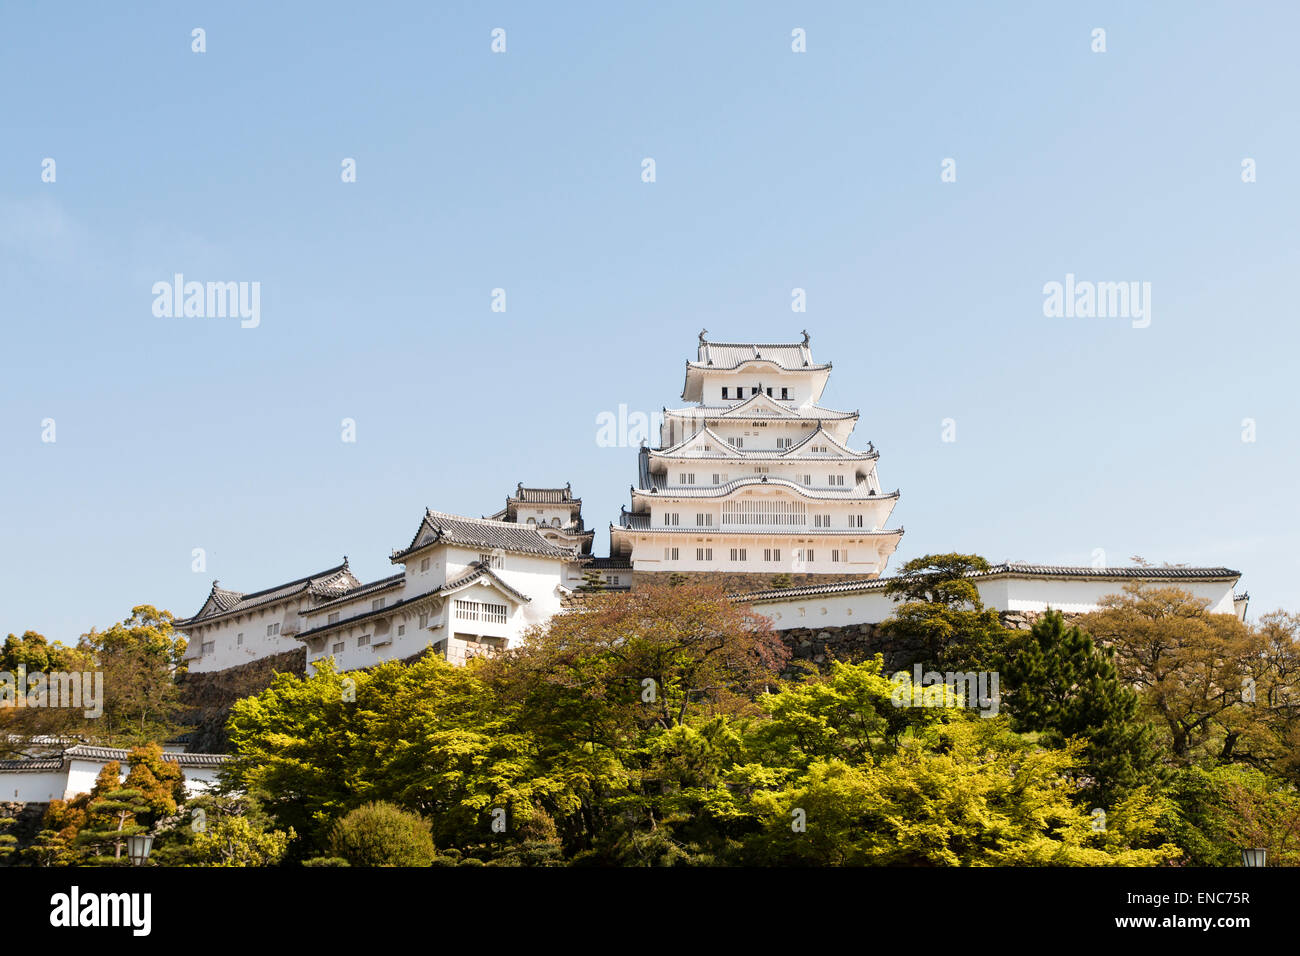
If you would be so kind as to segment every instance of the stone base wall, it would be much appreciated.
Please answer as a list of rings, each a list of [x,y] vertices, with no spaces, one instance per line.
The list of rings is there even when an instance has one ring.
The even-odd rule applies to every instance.
[[[885,635],[878,624],[863,623],[819,628],[796,628],[778,632],[792,652],[790,672],[801,670],[800,662],[812,663],[819,669],[826,669],[834,659],[847,663],[859,662],[880,653],[884,659],[886,674],[909,666],[921,651],[917,645]]]
[[[306,648],[302,647],[219,671],[183,674],[179,681],[183,711],[178,720],[190,734],[185,750],[195,753],[226,753],[228,748],[225,726],[232,704],[239,699],[257,694],[269,686],[275,673],[285,672],[300,675],[306,674]]]
[[[778,632],[792,652],[791,668],[786,673],[793,673],[801,669],[798,662],[808,662],[822,669],[828,668],[831,661],[858,662],[878,654],[882,654],[886,675],[910,667],[924,651],[919,644],[885,635],[879,625],[863,623],[819,628],[796,628]],[[1029,630],[1044,613],[1032,611],[1000,612],[1000,618],[1004,626],[1012,630]],[[1065,615],[1066,624],[1076,623],[1080,615]]]
[[[1004,626],[1013,630],[1030,630],[1036,621],[1043,617],[1046,612],[1032,611],[1011,611],[1007,612],[1000,612],[1000,618]],[[1062,616],[1067,627],[1073,625],[1078,624],[1085,615],[1081,613],[1064,613]]]
[[[27,803],[7,801],[0,803],[0,818],[14,819],[14,824],[0,829],[0,833],[13,836],[17,839],[14,851],[7,860],[8,865],[14,865],[21,851],[32,845],[41,829],[40,825],[48,805],[44,802]]]

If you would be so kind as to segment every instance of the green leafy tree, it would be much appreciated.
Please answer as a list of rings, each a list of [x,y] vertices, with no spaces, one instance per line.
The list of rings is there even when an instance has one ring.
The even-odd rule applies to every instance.
[[[52,800],[43,815],[40,829],[32,845],[25,852],[28,859],[37,866],[66,866],[79,864],[88,854],[87,848],[77,843],[77,835],[86,822],[86,806],[90,798],[90,794],[81,794],[72,800]]]
[[[1224,748],[1234,761],[1243,762],[1287,780],[1294,786],[1300,787],[1300,614],[1289,614],[1279,610],[1262,616],[1252,631],[1255,651],[1243,657],[1243,706],[1237,710],[1237,718],[1225,724]]]
[[[1255,735],[1263,710],[1250,705],[1249,694],[1243,693],[1250,670],[1249,664],[1262,652],[1260,637],[1232,614],[1207,614],[1207,602],[1182,589],[1135,583],[1125,586],[1123,594],[1105,597],[1100,610],[1084,617],[1082,623],[1097,640],[1112,648],[1120,680],[1137,688],[1144,707],[1161,728],[1174,761],[1186,765],[1199,755],[1225,762],[1232,761],[1241,738]]]
[[[920,689],[913,689],[909,679],[898,683],[883,676],[883,660],[879,655],[861,663],[834,662],[828,675],[799,684],[785,684],[777,692],[762,696],[758,702],[769,719],[752,726],[750,744],[765,765],[805,769],[816,760],[840,759],[855,764],[875,762],[895,752],[903,737],[950,718],[951,711],[943,707],[914,706]]]
[[[1188,863],[1199,866],[1240,866],[1242,849],[1261,847],[1267,850],[1269,866],[1300,866],[1300,798],[1289,784],[1256,769],[1239,765],[1226,765],[1210,769],[1194,766],[1181,769],[1170,780],[1167,791],[1171,806],[1165,816],[1165,827],[1174,841],[1184,848]]]
[[[296,835],[293,830],[265,830],[245,816],[227,816],[217,819],[212,825],[195,834],[188,858],[191,865],[224,867],[256,867],[276,865],[284,858],[291,842]]]
[[[1049,612],[1034,622],[1029,638],[1005,666],[1004,678],[1008,686],[1002,700],[1017,731],[1043,733],[1043,742],[1058,748],[1073,737],[1082,741],[1083,768],[1086,781],[1082,796],[1093,806],[1113,806],[1123,794],[1139,786],[1158,782],[1159,756],[1149,724],[1141,712],[1137,694],[1119,678],[1110,649],[1098,647],[1087,633],[1076,626],[1067,627],[1060,612]]]
[[[1163,806],[1146,791],[1136,791],[1109,816],[1105,830],[1096,828],[1093,818],[1072,800],[1068,781],[1077,768],[1075,749],[1052,750],[1029,746],[1006,732],[1003,720],[963,716],[905,740],[896,752],[872,765],[855,765],[836,758],[816,760],[784,788],[757,791],[752,800],[764,824],[760,833],[747,841],[746,859],[754,863],[837,865],[1153,865],[1177,858],[1179,850],[1173,844],[1160,842],[1158,823]]]
[[[437,837],[444,845],[477,843],[492,836],[492,813],[500,807],[516,824],[529,816],[540,799],[556,798],[566,785],[535,762],[533,740],[514,723],[518,707],[493,696],[480,678],[481,664],[458,668],[430,654],[409,665],[390,661],[369,671],[338,675],[328,661],[307,679],[281,674],[263,694],[238,702],[231,711],[230,738],[238,751],[222,771],[231,789],[253,789],[266,794],[266,808],[281,828],[291,827],[308,838],[300,852],[325,848],[333,820],[369,801],[384,800],[417,812],[437,822]]]
[[[661,797],[653,740],[684,724],[694,727],[713,718],[759,713],[754,697],[774,684],[790,653],[767,619],[730,600],[718,589],[697,582],[594,597],[577,612],[555,617],[546,626],[527,635],[521,648],[483,666],[484,680],[498,698],[516,709],[511,723],[531,742],[530,764],[549,786],[531,790],[530,801],[551,817],[567,853],[601,853],[599,835],[619,820],[636,819],[638,826],[657,827],[658,812],[652,804]]]
[[[52,737],[76,737],[86,735],[93,725],[86,717],[83,709],[64,707],[13,707],[17,701],[6,697],[0,712],[0,758],[19,758],[44,755],[44,741]],[[13,675],[16,682],[20,674],[31,675],[94,671],[94,665],[89,655],[82,651],[49,641],[42,634],[29,630],[20,637],[9,634],[0,653],[0,670]],[[29,691],[29,686],[14,686],[8,693],[25,696]]]
[[[162,747],[155,742],[134,748],[128,754],[128,772],[123,786],[139,791],[147,809],[138,815],[139,821],[147,826],[162,818],[176,813],[179,806],[185,801],[186,793],[183,773],[177,763],[164,760]]]
[[[173,616],[169,611],[160,611],[149,605],[133,607],[130,617],[102,632],[94,630],[82,636],[79,648],[92,656],[104,676],[105,699],[103,713],[96,721],[96,735],[102,742],[114,745],[134,745],[171,737],[179,730],[174,720],[180,706],[176,674],[183,669],[186,640],[172,628]]]
[[[0,653],[0,670],[16,673],[21,666],[29,673],[75,670],[84,665],[84,659],[75,650],[56,641],[51,643],[42,634],[29,630],[18,637],[11,633],[6,638]]]

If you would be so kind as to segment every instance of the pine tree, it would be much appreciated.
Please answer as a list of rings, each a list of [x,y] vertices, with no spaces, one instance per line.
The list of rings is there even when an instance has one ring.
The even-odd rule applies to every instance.
[[[1002,626],[997,610],[984,607],[972,576],[990,570],[989,562],[977,555],[951,553],[922,556],[905,563],[894,578],[885,583],[884,592],[898,604],[893,614],[880,627],[899,647],[893,665],[903,669],[915,662],[938,671],[996,670],[1013,634]]]
[[[5,862],[16,851],[17,837],[8,832],[0,832],[0,863]],[[8,831],[16,822],[14,818],[0,817],[0,831]]]
[[[1150,724],[1140,715],[1138,695],[1120,680],[1110,649],[1098,646],[1091,636],[1076,626],[1066,627],[1062,614],[1050,610],[1035,623],[1026,642],[1005,666],[1007,689],[1003,699],[1016,731],[1041,733],[1045,744],[1057,745],[1074,736],[1085,740],[1084,759],[1090,775],[1082,794],[1099,806],[1112,806],[1127,792],[1158,777],[1158,753]]]
[[[86,825],[77,834],[75,844],[96,851],[94,862],[108,863],[110,859],[104,849],[108,844],[113,846],[112,861],[120,861],[127,837],[144,832],[148,828],[135,820],[136,815],[150,813],[150,803],[140,789],[118,785],[120,774],[120,763],[111,760],[100,772],[86,809],[87,815]]]

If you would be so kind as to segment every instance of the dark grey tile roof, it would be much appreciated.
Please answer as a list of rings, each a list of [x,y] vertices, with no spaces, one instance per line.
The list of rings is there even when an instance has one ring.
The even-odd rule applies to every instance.
[[[622,510],[618,524],[611,523],[611,530],[651,530],[657,533],[680,533],[698,536],[707,535],[751,535],[764,537],[777,536],[805,535],[811,537],[882,537],[899,536],[903,535],[903,527],[875,531],[853,528],[793,528],[788,530],[772,529],[734,529],[717,526],[705,527],[652,525],[649,512],[629,512]]]
[[[116,760],[125,763],[129,756],[129,750],[92,745],[80,744],[64,751],[65,758],[80,758],[100,760]],[[181,766],[219,766],[229,759],[226,755],[177,753],[164,752],[161,757],[164,761],[176,763]]]
[[[749,475],[732,479],[718,486],[676,486],[663,483],[651,473],[651,486],[631,489],[634,497],[681,498],[722,498],[741,488],[756,485],[788,488],[803,498],[867,503],[880,500],[898,499],[900,494],[899,490],[886,494],[876,494],[856,485],[811,488],[787,479],[766,475]]]
[[[129,757],[129,750],[84,744],[79,744],[63,751],[62,757],[37,758],[0,761],[0,772],[58,771],[64,768],[66,761],[76,759],[118,761],[125,766]],[[228,760],[228,756],[213,754],[196,754],[163,752],[162,757],[164,761],[175,763],[182,767],[204,767],[219,766]]]
[[[1017,562],[1010,562],[992,566],[989,571],[980,573],[974,576],[990,576],[998,574],[1025,574],[1034,576],[1145,579],[1193,580],[1219,580],[1240,577],[1240,572],[1224,567],[1148,567],[1102,568],[1040,565]]]
[[[620,556],[611,556],[609,557],[591,557],[583,562],[583,566],[598,570],[631,570],[632,566],[629,558]]]
[[[35,758],[33,759],[12,759],[0,760],[0,772],[23,772],[61,770],[64,762],[59,758]]]
[[[509,497],[507,501],[544,504],[571,503],[581,505],[581,499],[573,497],[570,484],[560,488],[530,488],[523,486],[521,482],[517,487],[516,494]]]
[[[274,587],[251,593],[243,593],[221,588],[215,580],[210,594],[202,609],[192,617],[174,622],[174,627],[181,630],[192,624],[214,620],[227,615],[242,613],[254,608],[271,604],[308,592],[316,596],[328,598],[360,586],[361,582],[350,572],[346,556],[342,564]]]
[[[743,461],[750,459],[774,460],[781,459],[798,459],[806,461],[827,462],[849,458],[856,460],[875,460],[880,457],[873,444],[867,451],[856,451],[841,443],[822,428],[816,429],[788,448],[737,448],[728,442],[708,425],[704,425],[695,433],[672,446],[648,450],[651,457],[663,459],[668,458],[681,462],[702,460]],[[678,452],[703,435],[718,445],[722,454],[679,455]],[[823,458],[807,458],[798,453],[809,444],[823,441],[833,445],[840,454]]]
[[[394,611],[419,602],[454,592],[485,577],[521,603],[531,603],[530,598],[507,583],[486,566],[476,562],[467,572],[441,586],[404,599],[380,609],[371,610],[331,623],[320,625],[295,635],[299,641],[390,614]]]
[[[1013,562],[993,565],[987,571],[970,574],[969,578],[986,578],[1002,576],[1014,576],[1056,578],[1091,578],[1105,580],[1154,580],[1187,581],[1203,580],[1234,581],[1240,577],[1240,572],[1225,567],[1165,568],[1101,568],[1039,565]],[[733,599],[749,602],[762,602],[776,599],[881,590],[898,576],[878,578],[733,594]]]
[[[696,363],[689,363],[703,368],[726,369],[734,368],[744,362],[758,359],[772,362],[787,370],[829,368],[829,365],[814,365],[809,344],[806,338],[803,343],[723,343],[707,342],[701,335]]]
[[[531,598],[514,588],[506,582],[486,565],[479,564],[472,570],[438,588],[435,593],[448,593],[456,591],[482,578],[488,578],[500,588],[517,599],[520,603],[531,603]]]
[[[763,396],[757,395],[735,405],[721,406],[699,405],[673,409],[664,408],[665,416],[693,419],[748,421],[758,420],[767,421],[796,420],[806,421],[823,420],[833,421],[860,418],[859,412],[836,410],[818,406],[791,407],[783,406],[780,414],[766,414],[744,410],[744,406]]]
[[[546,540],[536,529],[516,523],[472,518],[427,510],[410,544],[405,549],[392,553],[390,560],[400,562],[404,557],[417,549],[443,543],[483,549],[489,551],[499,548],[506,551],[561,558],[571,558],[574,554],[570,550],[557,547]],[[431,540],[423,545],[418,543],[427,530],[432,536]]]
[[[390,576],[358,587],[343,593],[339,597],[314,605],[305,611],[299,612],[301,616],[314,615],[328,609],[371,595],[384,592],[400,586],[405,579],[405,572],[400,572]]]

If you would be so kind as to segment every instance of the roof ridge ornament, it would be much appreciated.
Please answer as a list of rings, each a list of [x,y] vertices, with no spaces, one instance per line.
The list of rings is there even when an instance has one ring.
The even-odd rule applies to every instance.
[[[810,344],[810,337],[809,333],[806,329],[802,331],[802,344],[806,349]]]
[[[698,335],[699,341],[699,346],[705,346],[707,343],[705,337],[707,333],[708,329],[701,329]]]

